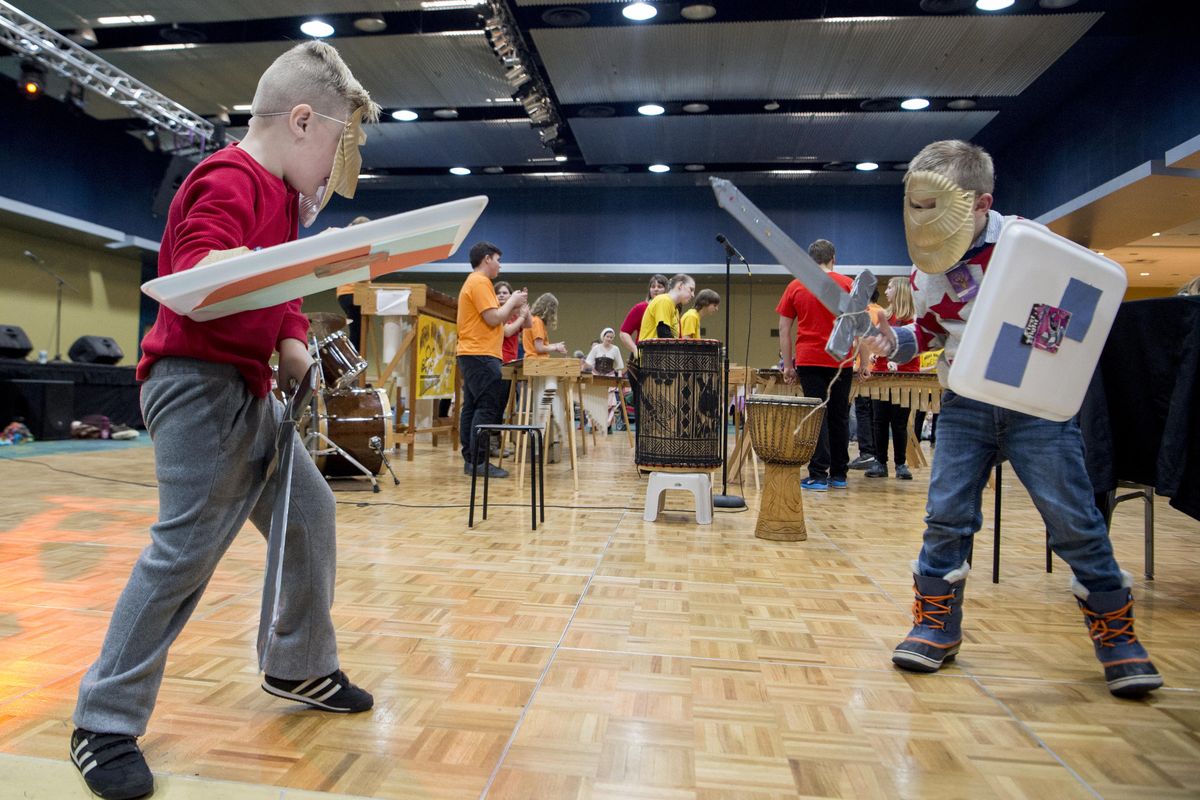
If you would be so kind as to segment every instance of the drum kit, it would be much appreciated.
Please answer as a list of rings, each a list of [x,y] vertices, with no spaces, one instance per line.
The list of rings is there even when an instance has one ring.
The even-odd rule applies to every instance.
[[[394,415],[386,391],[371,387],[361,388],[356,385],[358,378],[368,368],[368,362],[361,358],[345,330],[348,321],[338,313],[316,312],[307,315],[310,321],[309,344],[317,372],[317,385],[307,410],[300,422],[300,432],[306,449],[325,478],[367,477],[374,492],[380,491],[376,477],[385,466],[397,486],[399,482],[385,455],[390,446]],[[276,387],[275,392],[280,401],[284,399],[282,391]]]

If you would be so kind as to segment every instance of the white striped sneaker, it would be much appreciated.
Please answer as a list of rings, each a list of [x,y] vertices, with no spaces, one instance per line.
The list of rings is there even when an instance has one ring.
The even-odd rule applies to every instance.
[[[327,676],[303,680],[284,680],[265,675],[262,687],[269,694],[307,704],[321,710],[343,713],[356,713],[370,710],[373,705],[373,697],[366,691],[352,684],[341,669]]]
[[[92,792],[105,800],[130,800],[150,794],[154,789],[153,777],[133,735],[97,733],[76,727],[71,738],[71,758]]]

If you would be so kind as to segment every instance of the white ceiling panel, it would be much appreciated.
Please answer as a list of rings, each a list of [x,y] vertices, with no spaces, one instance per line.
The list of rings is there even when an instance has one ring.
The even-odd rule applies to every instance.
[[[509,165],[525,164],[532,160],[548,160],[553,155],[542,146],[537,134],[525,120],[510,121],[478,121],[391,123],[367,127],[368,140],[363,150],[364,168],[391,167],[395,168]]]
[[[592,164],[665,162],[670,163],[786,163],[801,160],[855,160],[906,161],[930,141],[948,138],[970,139],[994,117],[996,112],[945,112],[922,114],[904,112],[877,113],[748,115],[585,119],[571,119],[571,128],[587,161]]]
[[[205,22],[364,12],[411,11],[420,9],[420,0],[299,0],[205,0],[201,2],[194,0],[18,0],[14,4],[27,14],[52,27],[66,29],[94,23],[98,17],[124,15],[152,15],[157,23]]]
[[[331,40],[358,78],[384,107],[430,107],[486,105],[490,99],[508,95],[512,90],[504,81],[500,67],[483,36],[448,36],[432,34],[422,35],[358,37]],[[190,49],[163,51],[109,50],[102,53],[109,62],[199,114],[213,114],[221,104],[228,107],[251,101],[259,76],[274,59],[294,43],[290,42],[261,42],[244,44],[200,45]]]
[[[1099,13],[1049,15],[913,17],[858,21],[811,20],[599,28],[542,28],[531,31],[561,103],[774,98],[856,98],[907,96],[1014,96],[1021,92],[1101,18]]]

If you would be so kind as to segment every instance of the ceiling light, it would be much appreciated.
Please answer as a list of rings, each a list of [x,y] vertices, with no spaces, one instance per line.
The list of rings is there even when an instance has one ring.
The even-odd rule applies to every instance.
[[[703,113],[708,111],[710,107],[704,103],[688,103],[681,108],[686,112],[691,113]]]
[[[467,168],[463,167],[456,167],[449,168],[450,173],[457,176],[465,176],[471,174],[471,170]]]
[[[647,116],[655,116],[663,114],[665,112],[665,108],[660,105],[654,104],[645,104],[638,107],[638,113]]]
[[[365,33],[378,33],[383,31],[387,28],[387,23],[382,17],[372,16],[364,16],[354,20],[353,24],[356,29]]]
[[[708,19],[716,15],[716,9],[713,5],[705,3],[695,3],[683,7],[680,12],[681,16],[691,21],[700,21]]]
[[[692,172],[698,172],[703,171],[707,168],[702,164],[688,164],[683,168],[687,171]]]
[[[166,51],[192,49],[198,46],[194,43],[172,43],[168,44],[162,44],[144,45],[125,48],[114,48],[114,51],[121,52],[143,52]]]
[[[565,155],[560,155],[555,155],[555,162],[566,162],[569,158]]]
[[[953,100],[947,103],[947,108],[954,110],[969,110],[976,107],[976,102],[971,99],[962,98]]]
[[[855,167],[857,170],[867,172],[877,170],[879,166],[876,162],[865,161],[857,163]]]
[[[658,13],[655,7],[646,2],[635,2],[625,6],[622,10],[622,14],[628,19],[639,22],[645,21],[654,18]]]
[[[764,110],[769,111],[775,111],[780,108],[780,104],[775,101],[771,101],[763,105]]]
[[[46,69],[39,63],[30,59],[26,59],[21,62],[19,84],[24,95],[31,99],[38,97],[45,91]]]
[[[1010,7],[1014,4],[1015,0],[976,0],[976,8],[982,11],[999,11]]]
[[[818,170],[804,169],[780,169],[776,170],[769,170],[768,174],[781,176],[804,175],[815,174]]]
[[[440,119],[456,119],[460,113],[456,109],[448,108],[434,110],[433,115]]]
[[[380,176],[368,173],[361,173],[357,176],[359,180],[372,180],[377,178],[382,176]]]
[[[483,4],[486,0],[424,0],[420,5],[422,10],[448,10],[472,8]]]
[[[94,47],[98,42],[96,34],[93,28],[89,26],[83,26],[68,36],[70,40],[83,47]]]
[[[922,110],[928,108],[930,104],[929,100],[922,98],[911,98],[905,100],[900,103],[902,109],[911,111]]]
[[[659,163],[660,164],[653,164],[648,167],[648,171],[655,173],[665,173],[670,171],[670,167],[668,165]]]
[[[1157,237],[1161,236],[1161,232],[1154,232],[1150,235],[1153,237]]]
[[[1148,272],[1140,272],[1139,275],[1143,277],[1148,277],[1152,273]]]
[[[483,169],[484,172],[490,174],[500,174],[504,172],[504,168],[501,166],[490,166]]]
[[[391,116],[394,120],[403,122],[416,121],[420,116],[415,112],[407,109],[401,109],[392,112]]]
[[[236,104],[231,107],[234,112],[247,113],[252,112],[252,104],[246,103],[248,104]]]
[[[444,37],[455,37],[478,36],[486,35],[484,31],[471,29],[472,30],[451,30],[439,32],[431,35],[443,36]]]
[[[517,87],[529,80],[529,76],[523,66],[517,65],[510,68],[506,71],[504,76],[506,81],[512,86]]]
[[[97,18],[97,23],[101,25],[116,25],[143,24],[155,22],[155,17],[151,15],[119,15],[115,16],[106,16]]]
[[[300,27],[301,32],[309,36],[316,38],[325,38],[331,36],[334,32],[334,28],[328,23],[321,20],[314,19],[304,22]]]

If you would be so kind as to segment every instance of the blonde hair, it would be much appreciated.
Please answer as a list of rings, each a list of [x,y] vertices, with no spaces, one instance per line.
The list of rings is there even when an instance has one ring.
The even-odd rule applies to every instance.
[[[925,146],[909,163],[905,181],[912,172],[929,171],[945,176],[966,190],[981,194],[991,194],[994,190],[994,166],[991,157],[982,147],[960,140],[941,140]]]
[[[909,278],[897,276],[890,279],[889,284],[894,293],[889,311],[899,322],[906,323],[915,318],[915,306]]]
[[[296,45],[278,57],[260,77],[252,103],[252,114],[256,116],[289,111],[297,105],[306,103],[319,113],[341,119],[360,107],[364,108],[363,122],[377,122],[381,106],[372,101],[369,94],[354,76],[335,48],[326,43],[313,40]]]
[[[558,308],[559,302],[553,293],[544,293],[537,298],[531,309],[532,315],[540,318],[543,322],[548,330],[553,330],[557,328],[558,316]]]
[[[1182,286],[1178,292],[1179,296],[1200,295],[1200,276],[1198,276],[1193,278],[1188,282]]]

